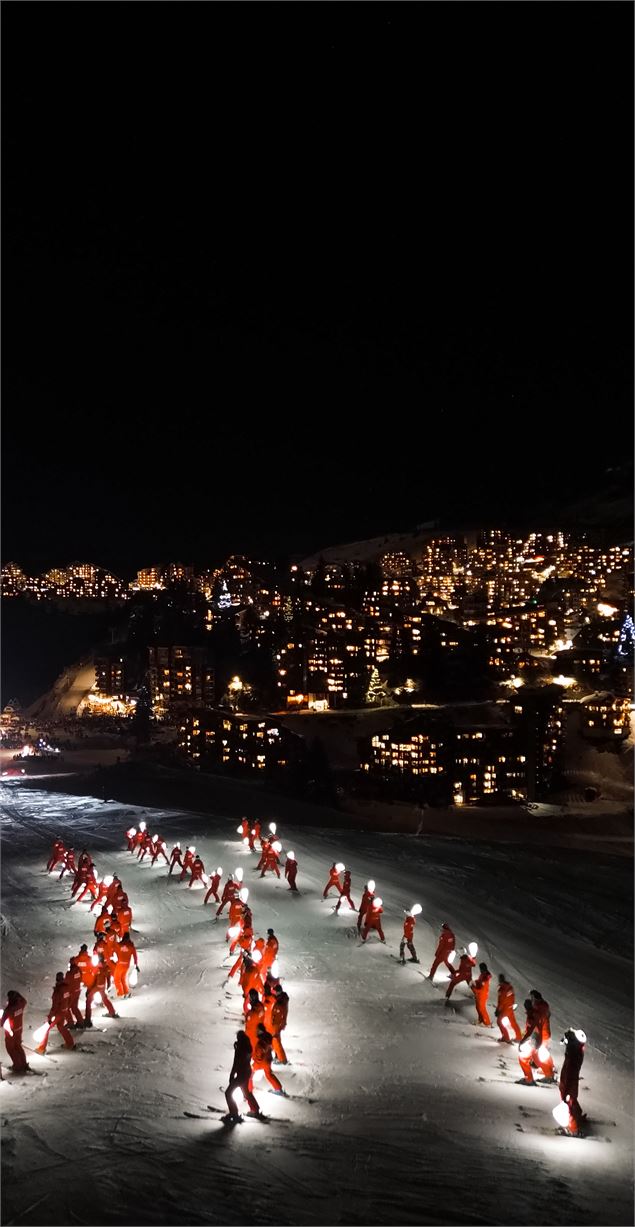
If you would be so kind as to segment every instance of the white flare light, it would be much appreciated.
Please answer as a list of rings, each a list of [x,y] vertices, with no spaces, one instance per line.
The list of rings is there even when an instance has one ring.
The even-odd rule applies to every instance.
[[[249,846],[249,841],[248,837],[244,837],[242,841],[243,845],[248,848]]]
[[[6,1033],[11,1037],[13,1036],[13,1031],[10,1019],[8,1017],[3,1024],[3,1028]]]
[[[192,846],[188,846],[188,851],[194,854],[196,850],[195,846],[193,844]]]
[[[294,851],[289,851],[287,854],[287,859],[293,861],[296,859]]]
[[[152,842],[156,842],[156,841],[158,838],[158,834],[154,834],[152,837]]]
[[[219,877],[222,877],[223,871],[222,867],[217,867],[216,872]]]
[[[452,950],[448,955],[447,957],[449,962],[453,964],[455,961],[457,956],[456,951],[457,950]]]
[[[138,971],[135,965],[131,970],[128,978],[130,986],[133,987],[137,985],[138,979]]]
[[[574,1034],[581,1045],[587,1043],[587,1037],[585,1032],[581,1029],[574,1029]]]
[[[529,1057],[533,1050],[533,1045],[527,1040],[519,1044],[518,1052],[520,1056],[525,1057]]]
[[[262,954],[260,950],[254,950],[251,955],[251,957],[254,963],[260,963],[262,959]]]
[[[228,927],[227,934],[228,938],[232,941],[239,936],[240,932],[240,925],[238,924]]]
[[[568,1106],[564,1101],[562,1101],[552,1109],[552,1114],[557,1124],[562,1128],[568,1128],[570,1121],[570,1114]]]
[[[180,846],[180,842],[178,842],[173,846],[178,849],[180,850],[181,844]]]
[[[538,1060],[544,1063],[550,1060],[550,1053],[545,1044],[541,1044],[537,1050],[537,1054]]]
[[[209,886],[209,877],[205,874],[203,874],[202,877],[203,882],[205,886]]]
[[[242,834],[242,825],[237,828],[236,829],[238,834]]]
[[[242,882],[244,874],[243,869],[239,867],[235,871],[234,876],[237,881]]]
[[[345,867],[344,863],[338,862],[335,866],[335,870],[339,873],[344,872],[345,868]]]
[[[94,967],[97,967],[99,964],[99,956],[95,954],[94,953],[91,957],[91,962]]]
[[[131,838],[136,835],[136,828],[132,827],[134,828],[130,828],[126,833],[127,838]]]
[[[146,828],[146,824],[144,820],[139,823],[139,829],[141,832],[145,832]]]
[[[242,1090],[238,1087],[234,1087],[230,1092],[230,1097],[233,1101],[237,1109],[243,1107],[246,1102]]]
[[[273,978],[278,978],[279,974],[279,961],[275,958],[271,965],[270,971]]]
[[[41,1044],[44,1040],[48,1033],[52,1024],[46,1022],[33,1032],[33,1039],[37,1045]]]
[[[102,881],[102,885],[108,888],[113,884],[114,879],[112,875],[106,875]]]
[[[367,883],[367,890],[372,893],[374,892],[375,888],[375,881],[371,878]]]
[[[249,888],[243,887],[239,892],[239,897],[240,901],[244,904],[246,903],[249,897]]]
[[[476,942],[470,942],[467,947],[468,953],[472,958],[475,958],[478,951],[478,946]]]
[[[383,903],[383,899],[380,897],[378,897],[374,899],[373,904],[373,908],[377,909],[381,907]]]
[[[277,826],[276,822],[270,822],[269,825],[269,829],[271,833],[275,835],[277,830]]]
[[[282,849],[282,846],[280,842],[276,840],[276,841],[273,842],[272,847],[274,851],[279,855]]]
[[[422,906],[419,904],[414,904],[411,909],[410,913],[412,917],[419,915],[422,911]]]

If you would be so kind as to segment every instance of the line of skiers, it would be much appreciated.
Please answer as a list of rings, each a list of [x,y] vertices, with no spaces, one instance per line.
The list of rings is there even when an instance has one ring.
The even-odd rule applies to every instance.
[[[71,1032],[77,1029],[92,1028],[92,1002],[99,997],[108,1015],[118,1017],[107,991],[112,982],[119,998],[128,997],[139,971],[138,955],[129,931],[132,925],[132,911],[129,900],[118,877],[110,874],[99,880],[94,863],[87,850],[83,849],[76,863],[73,847],[66,848],[62,839],[56,839],[46,867],[49,874],[61,864],[60,881],[67,871],[72,873],[71,904],[82,901],[87,894],[91,896],[90,913],[101,904],[101,909],[95,922],[93,950],[89,952],[87,942],[81,945],[78,954],[70,958],[67,971],[56,972],[50,1008],[45,1023],[33,1033],[36,1054],[45,1055],[51,1032],[56,1027],[69,1051],[77,1047]],[[5,1046],[15,1073],[24,1074],[30,1072],[22,1036],[26,998],[16,990],[9,990],[1,1021],[5,1039]],[[83,1012],[79,1002],[82,988],[85,992]]]

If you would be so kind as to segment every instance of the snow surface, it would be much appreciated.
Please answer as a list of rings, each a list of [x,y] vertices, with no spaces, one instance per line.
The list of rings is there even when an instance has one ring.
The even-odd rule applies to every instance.
[[[131,898],[141,974],[132,998],[118,1004],[121,1020],[102,1019],[98,1007],[92,1032],[76,1033],[78,1052],[66,1052],[55,1032],[45,1058],[27,1055],[48,1077],[9,1078],[0,1085],[3,1131],[3,1221],[7,1224],[631,1224],[633,1058],[631,952],[624,922],[632,909],[629,862],[598,855],[408,836],[279,825],[283,847],[295,849],[299,865],[297,898],[273,877],[257,878],[254,857],[242,851],[234,818],[137,807],[7,785],[0,786],[3,815],[3,991],[16,986],[28,999],[25,1038],[44,1021],[56,972],[93,932],[85,904],[69,907],[70,887],[43,870],[55,835],[90,849],[101,872],[118,872]],[[203,894],[125,851],[123,831],[142,817],[169,841],[194,842],[207,868],[244,866],[257,932],[272,926],[279,937],[281,974],[290,996],[289,1024],[284,1039],[291,1066],[277,1070],[290,1099],[280,1099],[255,1086],[269,1124],[251,1120],[229,1129],[205,1105],[223,1106],[235,1032],[241,1022],[239,987],[223,988],[226,922],[202,903]],[[464,985],[455,991],[453,1009],[443,1008],[443,984],[425,981],[441,921],[448,920],[462,944],[474,938],[494,974],[503,969],[514,983],[520,1011],[528,989],[538,987],[552,1005],[555,1064],[561,1064],[560,1036],[567,1025],[584,1027],[589,1037],[579,1098],[594,1123],[594,1136],[581,1140],[556,1136],[551,1115],[558,1089],[515,1086],[520,1072],[514,1048],[494,1043],[497,1032],[471,1027],[474,1005]],[[337,857],[351,864],[356,903],[364,880],[372,875],[384,900],[386,948],[374,939],[359,947],[343,907],[338,917],[321,897],[329,866]],[[396,962],[403,906],[424,905],[415,936],[421,967]]]

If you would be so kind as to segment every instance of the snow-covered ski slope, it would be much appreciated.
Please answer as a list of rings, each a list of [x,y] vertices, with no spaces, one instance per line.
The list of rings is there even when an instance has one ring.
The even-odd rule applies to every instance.
[[[28,998],[25,1039],[45,1019],[55,974],[93,933],[86,903],[69,908],[70,886],[43,871],[54,836],[90,850],[101,873],[117,871],[130,895],[141,973],[134,996],[119,1003],[120,1020],[102,1019],[99,1007],[92,1032],[76,1032],[78,1052],[66,1052],[55,1032],[46,1058],[28,1057],[47,1078],[10,1078],[1,1084],[4,1224],[622,1224],[632,1222],[632,965],[621,917],[631,911],[629,862],[557,850],[536,856],[521,847],[279,826],[283,846],[297,852],[299,897],[289,892],[284,881],[256,876],[255,858],[242,850],[234,819],[142,808],[4,785],[0,790],[3,814],[3,992],[14,986]],[[273,927],[280,940],[280,970],[290,997],[289,1026],[283,1038],[291,1066],[277,1070],[290,1099],[274,1097],[257,1082],[256,1093],[271,1123],[249,1120],[230,1130],[205,1105],[221,1108],[241,1016],[238,986],[223,989],[226,923],[202,904],[203,894],[125,851],[123,831],[143,817],[169,841],[194,842],[207,868],[244,866],[257,933]],[[515,985],[519,1009],[529,988],[539,988],[552,1005],[555,1065],[561,1064],[560,1036],[567,1025],[585,1028],[589,1038],[579,1098],[595,1125],[586,1141],[556,1136],[551,1115],[558,1089],[521,1087],[515,1049],[495,1042],[496,1032],[473,1027],[474,1005],[463,985],[454,992],[455,1009],[443,1008],[443,980],[433,987],[426,979],[440,923],[446,919],[462,944],[474,938],[495,976],[503,969]],[[384,901],[386,948],[372,934],[366,946],[358,946],[348,909],[336,917],[321,896],[331,862],[340,858],[352,867],[354,901],[371,875]],[[421,967],[396,962],[403,906],[423,904],[415,936]]]

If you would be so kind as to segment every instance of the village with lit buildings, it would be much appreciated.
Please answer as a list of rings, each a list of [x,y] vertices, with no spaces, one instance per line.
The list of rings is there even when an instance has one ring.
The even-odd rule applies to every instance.
[[[633,569],[631,544],[597,546],[568,532],[534,533],[522,538],[499,529],[464,535],[431,535],[414,549],[389,548],[362,559],[353,556],[279,564],[233,556],[223,566],[203,571],[178,563],[143,567],[129,583],[94,565],[75,563],[30,578],[15,562],[2,567],[2,594],[5,598],[66,603],[75,608],[106,604],[125,616],[116,640],[94,653],[95,683],[77,708],[85,720],[136,718],[143,702],[154,725],[173,726],[182,759],[201,769],[269,775],[292,771],[307,747],[296,721],[292,729],[284,723],[293,713],[326,718],[336,712],[383,711],[383,727],[359,738],[357,773],[361,785],[382,795],[440,804],[469,805],[495,799],[528,800],[545,798],[557,783],[567,729],[596,746],[619,746],[631,733],[634,628],[632,619]],[[319,723],[311,719],[310,734],[319,737]]]

